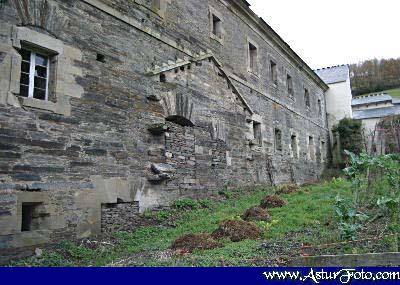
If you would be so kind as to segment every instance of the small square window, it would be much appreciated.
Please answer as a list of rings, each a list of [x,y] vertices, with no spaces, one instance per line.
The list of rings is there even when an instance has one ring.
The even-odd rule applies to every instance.
[[[39,229],[40,223],[40,218],[38,212],[39,206],[40,208],[41,203],[22,203],[21,226],[21,231],[24,232],[35,230]]]
[[[250,71],[254,73],[258,73],[258,50],[256,46],[251,43],[250,42],[248,47],[249,51],[249,67]]]
[[[275,131],[275,148],[277,151],[281,151],[283,150],[282,143],[282,134],[281,130],[276,128]]]
[[[105,55],[98,53],[97,52],[96,59],[98,61],[104,63],[106,62],[105,57]]]
[[[277,64],[273,61],[270,61],[271,76],[271,80],[273,83],[273,84],[277,85],[278,83],[277,65]]]
[[[167,82],[166,75],[165,73],[161,73],[160,76],[160,82],[163,83]]]

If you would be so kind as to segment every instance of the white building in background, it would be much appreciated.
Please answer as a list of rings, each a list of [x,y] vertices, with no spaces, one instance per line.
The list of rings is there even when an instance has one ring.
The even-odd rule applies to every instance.
[[[353,118],[352,109],[352,95],[350,77],[350,69],[348,65],[339,65],[341,66],[336,66],[319,69],[315,71],[320,78],[329,86],[329,90],[325,93],[326,101],[326,106],[329,129],[332,130],[333,126],[337,124],[341,120],[345,118]]]
[[[357,97],[352,100],[353,118],[357,120],[361,120],[365,131],[366,135],[368,135],[374,132],[377,124],[383,118],[398,115],[400,115],[400,100],[394,99],[387,93],[380,93],[378,94],[373,94],[362,96]]]

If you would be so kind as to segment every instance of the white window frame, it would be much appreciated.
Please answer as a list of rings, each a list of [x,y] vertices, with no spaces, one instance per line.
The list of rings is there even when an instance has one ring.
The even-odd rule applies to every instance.
[[[24,48],[22,49],[30,52],[30,62],[29,77],[28,94],[28,98],[36,99],[38,100],[42,100],[40,99],[34,98],[34,92],[35,76],[36,58],[37,52],[34,51],[29,49]],[[46,82],[45,97],[44,101],[48,101],[49,85],[49,78],[50,72],[49,74],[50,64],[50,57],[46,55],[40,54],[41,55],[46,57],[47,59],[46,74]],[[21,68],[21,74],[23,73]]]

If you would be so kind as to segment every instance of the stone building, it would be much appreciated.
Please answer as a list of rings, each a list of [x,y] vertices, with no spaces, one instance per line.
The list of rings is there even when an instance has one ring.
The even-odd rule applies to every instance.
[[[5,0],[0,5],[0,261],[9,256],[20,256],[42,245],[70,238],[84,238],[106,231],[121,230],[135,222],[135,216],[139,211],[169,204],[182,197],[202,198],[224,187],[240,187],[290,182],[301,183],[318,179],[326,165],[329,139],[324,94],[329,88],[280,37],[260,18],[251,11],[247,2],[242,0],[128,0]]]

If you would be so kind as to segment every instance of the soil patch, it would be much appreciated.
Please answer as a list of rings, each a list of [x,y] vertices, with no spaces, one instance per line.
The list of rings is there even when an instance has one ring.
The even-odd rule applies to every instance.
[[[269,222],[271,219],[271,217],[268,211],[267,210],[257,206],[249,209],[243,214],[242,218],[246,221],[262,221]]]
[[[177,251],[181,253],[191,253],[195,251],[196,250],[205,250],[214,249],[222,246],[219,242],[214,240],[212,236],[209,234],[202,233],[200,234],[189,234],[181,237],[174,241],[174,242],[171,247],[172,249]]]
[[[264,198],[259,206],[265,209],[272,208],[277,208],[282,207],[288,204],[288,202],[280,197],[276,195],[271,195]]]
[[[254,224],[250,222],[238,220],[228,220],[222,222],[219,227],[212,235],[215,239],[229,238],[233,242],[238,242],[243,240],[250,239],[255,240],[261,238],[261,230]]]

